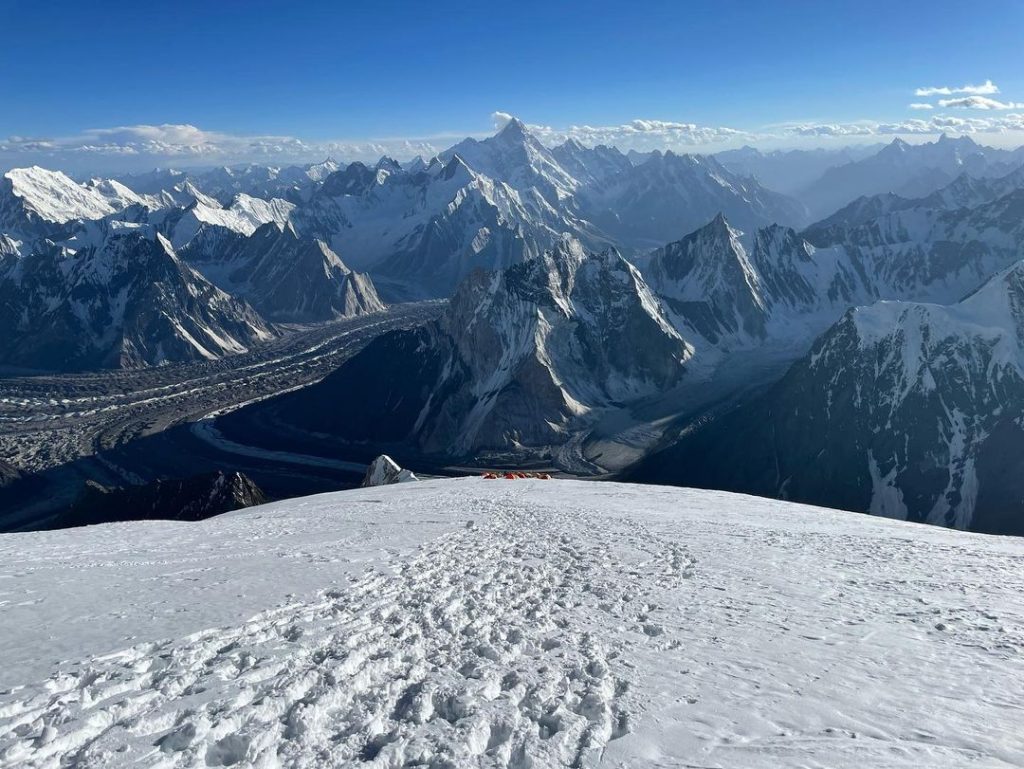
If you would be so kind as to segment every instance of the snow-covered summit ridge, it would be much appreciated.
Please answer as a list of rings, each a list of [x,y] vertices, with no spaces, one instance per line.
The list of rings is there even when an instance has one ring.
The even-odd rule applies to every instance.
[[[1011,702],[1024,683],[1018,659],[1024,615],[1023,541],[977,536],[718,492],[586,482],[464,479],[394,485],[279,502],[193,524],[158,522],[104,525],[83,530],[0,536],[5,661],[0,678],[0,754],[8,765],[32,769],[74,759],[80,765],[254,766],[282,760],[295,767],[341,766],[367,760],[387,767],[408,762],[465,767],[606,765],[628,767],[693,764],[738,769],[814,766],[953,769],[966,763],[1011,767],[1024,761],[1024,745]]]

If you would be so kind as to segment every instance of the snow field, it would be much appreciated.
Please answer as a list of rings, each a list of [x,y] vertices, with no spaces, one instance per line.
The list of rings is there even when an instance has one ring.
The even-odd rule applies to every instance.
[[[589,482],[462,479],[402,484],[277,503],[173,530],[161,524],[135,525],[136,558],[113,567],[118,574],[153,573],[144,552],[160,551],[161,569],[174,574],[199,540],[211,541],[237,572],[256,578],[287,546],[309,556],[281,571],[279,590],[299,589],[276,606],[270,586],[261,587],[264,609],[240,622],[230,601],[239,584],[180,583],[168,602],[206,601],[225,618],[220,627],[162,637],[137,596],[118,629],[133,628],[138,643],[91,637],[72,658],[33,678],[34,664],[22,663],[23,678],[0,694],[0,767],[406,766],[451,767],[647,766],[762,767],[1006,767],[1024,764],[1020,693],[1024,686],[1024,543],[716,492]],[[0,537],[0,584],[16,580],[26,564],[52,550],[61,532]],[[78,531],[86,556],[62,567],[89,581],[98,538],[122,525]],[[58,619],[70,610],[60,597],[32,608]],[[46,656],[55,642],[21,633],[19,640]]]

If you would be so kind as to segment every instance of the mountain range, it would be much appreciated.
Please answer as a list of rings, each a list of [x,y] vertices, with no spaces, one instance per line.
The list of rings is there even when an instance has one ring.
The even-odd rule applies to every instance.
[[[220,238],[216,246],[194,247],[186,245],[182,251],[185,260],[224,291],[247,300],[263,317],[276,322],[313,322],[377,312],[384,308],[371,279],[364,274],[351,271],[323,241],[300,237],[290,222],[268,221],[248,236],[235,232]]]
[[[62,173],[38,168],[16,169],[5,174],[0,189],[0,277],[10,297],[5,313],[20,319],[16,329],[43,327],[44,332],[18,332],[0,356],[0,362],[21,367],[70,369],[94,366],[130,366],[238,352],[272,332],[273,322],[315,322],[381,310],[384,299],[448,297],[473,270],[501,270],[544,254],[570,236],[594,252],[616,247],[629,256],[684,234],[721,210],[742,226],[754,227],[776,221],[800,222],[802,206],[732,173],[711,158],[655,153],[638,166],[613,147],[587,148],[573,141],[549,150],[517,119],[494,136],[485,140],[467,139],[433,159],[404,166],[385,157],[375,165],[326,163],[285,169],[253,166],[196,173],[161,170],[137,176],[76,182]],[[86,253],[105,250],[108,236],[135,228],[153,243],[156,233],[195,274],[231,297],[234,319],[191,316],[191,307],[174,304],[191,292],[168,286],[160,294],[179,345],[168,338],[126,341],[122,355],[96,330],[106,322],[106,336],[121,334],[119,311],[101,310],[98,318],[84,318],[81,302],[115,305],[133,300],[113,285],[118,281],[167,280],[169,274],[84,280]],[[39,334],[54,338],[65,325],[80,351],[37,344]],[[143,261],[114,261],[111,268],[143,270]],[[237,314],[250,318],[243,324],[259,331],[241,333]],[[208,328],[219,341],[195,332]],[[83,296],[91,290],[108,298]]]
[[[614,250],[588,254],[578,242],[568,237],[546,254],[495,273],[477,272],[462,282],[441,320],[421,328],[384,335],[318,385],[282,397],[279,418],[301,427],[340,434],[351,440],[404,443],[427,453],[461,457],[485,450],[543,449],[566,441],[575,427],[595,410],[659,392],[677,381],[692,350],[665,317],[638,270]]]
[[[798,195],[802,190],[816,181],[829,169],[861,160],[877,153],[885,145],[869,144],[843,147],[838,149],[819,148],[808,150],[799,149],[763,151],[750,146],[715,153],[714,159],[737,175],[756,178],[769,189],[788,195]]]
[[[199,190],[187,179],[157,194],[131,192],[117,181],[78,183],[61,173],[33,167],[7,173],[0,188],[0,220],[5,231],[0,250],[0,314],[10,332],[0,344],[0,363],[24,369],[64,370],[133,367],[196,359],[211,359],[242,352],[279,334],[273,323],[321,321],[379,311],[383,306],[369,277],[352,271],[320,241],[299,237],[288,220],[295,204],[276,198],[265,200],[238,191],[226,206]]]
[[[239,472],[227,474],[220,471],[179,480],[159,480],[146,484],[123,487],[106,487],[91,481],[87,483],[76,500],[47,525],[52,528],[92,525],[114,521],[162,520],[197,521],[224,513],[266,503],[267,498],[251,479]]]
[[[980,471],[964,470],[997,424],[997,441],[1013,441],[1014,412],[1016,365],[996,369],[984,349],[1015,343],[1015,308],[981,322],[965,308],[1018,306],[1013,294],[1022,261],[1024,193],[1016,170],[1001,178],[974,180],[964,174],[938,192],[914,200],[888,195],[858,200],[831,218],[801,231],[773,224],[747,235],[720,214],[689,235],[648,255],[639,271],[615,251],[593,252],[571,237],[538,258],[498,273],[480,273],[462,281],[442,321],[428,327],[382,337],[319,385],[284,397],[280,414],[291,423],[361,442],[376,440],[458,460],[503,452],[566,461],[563,446],[583,439],[609,413],[640,414],[695,381],[728,401],[727,379],[764,348],[778,349],[795,364],[777,386],[753,400],[675,432],[666,428],[659,440],[670,445],[627,471],[630,478],[740,490],[966,528],[1006,530],[1009,524],[994,511],[1016,492],[1002,482],[1007,468],[991,469],[996,450],[989,448]],[[907,359],[907,342],[950,331],[949,317],[964,319],[963,359],[931,384],[934,394],[923,416],[918,402],[879,392],[886,382],[879,361]],[[869,342],[849,330],[850,318],[876,317],[870,328],[911,327]],[[892,441],[911,440],[898,454],[861,450],[892,430]],[[1004,330],[997,345],[988,334],[970,336],[974,326]],[[980,476],[990,479],[979,507],[974,503]],[[339,407],[325,423],[320,417],[329,403],[359,404]],[[985,396],[986,382],[995,387],[1001,398]],[[899,403],[900,419],[881,404]],[[924,472],[921,455],[937,464]],[[820,450],[829,439],[835,457]],[[968,429],[964,414],[982,425]]]
[[[10,170],[0,181],[0,317],[10,332],[0,345],[0,364],[32,371],[132,367],[233,355],[302,325],[387,310],[385,303],[436,297],[449,300],[439,321],[383,335],[320,382],[271,401],[276,415],[296,428],[354,443],[399,447],[442,461],[529,456],[578,472],[624,472],[641,479],[729,488],[955,526],[1001,531],[1012,525],[998,513],[1016,493],[1002,446],[1015,446],[1016,343],[1016,278],[1024,251],[1024,153],[982,147],[966,137],[836,152],[763,152],[750,148],[707,156],[662,152],[630,153],[571,140],[550,148],[515,118],[491,138],[463,140],[434,158],[278,168],[255,166],[77,181],[59,172],[35,168]],[[996,318],[978,314],[987,304],[1009,308]]]
[[[827,169],[819,178],[793,194],[806,204],[814,218],[824,217],[860,196],[890,193],[909,198],[925,196],[947,185],[963,173],[976,177],[1002,176],[1024,164],[1024,148],[1012,151],[981,146],[967,136],[953,137],[943,134],[936,142],[912,145],[898,138],[875,154]]]
[[[33,251],[26,257],[6,259],[0,283],[0,316],[7,332],[0,343],[0,360],[18,367],[66,370],[154,365],[173,360],[208,359],[245,351],[250,345],[273,338],[274,332],[250,306],[220,290],[181,260],[167,240],[160,234],[151,235],[136,227],[113,228],[101,243],[73,251],[61,245]]]

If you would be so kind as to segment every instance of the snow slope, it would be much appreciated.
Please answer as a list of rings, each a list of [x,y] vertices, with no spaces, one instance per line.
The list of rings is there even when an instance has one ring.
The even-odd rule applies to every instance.
[[[1019,766],[1024,759],[1024,737],[1019,730],[1024,638],[1024,541],[979,536],[723,493],[586,482],[463,479],[401,484],[276,503],[194,524],[149,522],[0,537],[0,593],[5,620],[0,629],[0,766],[335,766],[528,766],[901,767]]]
[[[229,207],[222,207],[214,201],[214,206],[199,196],[187,209],[182,217],[178,220],[169,236],[173,245],[177,248],[187,244],[205,227],[220,228],[227,231],[248,236],[253,234],[262,225],[273,222],[283,226],[295,205],[279,199],[264,200],[239,193]]]

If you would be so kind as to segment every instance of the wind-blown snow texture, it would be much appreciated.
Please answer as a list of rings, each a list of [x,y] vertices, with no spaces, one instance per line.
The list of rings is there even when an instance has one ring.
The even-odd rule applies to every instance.
[[[272,504],[198,523],[116,523],[80,531],[0,536],[5,661],[0,679],[0,766],[226,766],[531,766],[902,767],[1018,766],[1024,759],[1018,700],[1024,676],[1019,660],[1024,643],[1023,542],[920,527],[714,492],[574,482],[462,480],[401,484]]]

